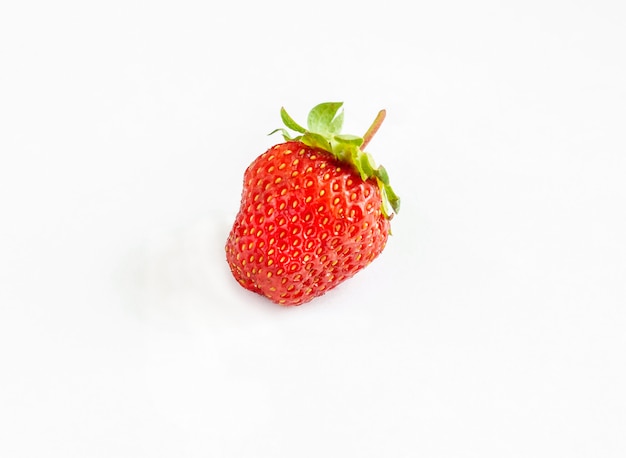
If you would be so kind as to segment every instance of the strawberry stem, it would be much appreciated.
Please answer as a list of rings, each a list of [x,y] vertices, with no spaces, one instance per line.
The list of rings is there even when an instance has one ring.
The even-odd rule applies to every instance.
[[[386,110],[383,109],[379,112],[371,126],[367,130],[363,137],[363,142],[361,146],[361,150],[364,150],[369,143],[377,132],[382,124],[386,116]]]

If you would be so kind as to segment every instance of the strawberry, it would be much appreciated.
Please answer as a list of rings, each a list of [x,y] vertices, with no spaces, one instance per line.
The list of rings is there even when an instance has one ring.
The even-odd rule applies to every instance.
[[[245,172],[240,209],[226,243],[226,257],[233,275],[244,288],[263,295],[280,305],[300,305],[327,292],[371,263],[384,250],[390,231],[390,219],[399,209],[400,200],[390,186],[387,173],[382,166],[376,167],[370,154],[363,151],[384,119],[385,111],[381,111],[363,138],[340,133],[343,121],[342,103],[319,104],[309,112],[307,130],[295,122],[282,107],[281,117],[286,127],[300,134],[294,137],[283,127],[271,133],[282,132],[285,142],[274,146],[254,160]]]

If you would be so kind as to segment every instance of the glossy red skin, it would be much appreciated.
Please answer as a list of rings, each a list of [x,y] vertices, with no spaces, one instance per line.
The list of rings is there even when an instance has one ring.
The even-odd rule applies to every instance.
[[[376,181],[371,179],[364,182],[350,166],[339,162],[330,153],[309,147],[299,142],[287,142],[273,147],[257,158],[245,172],[241,206],[226,244],[226,257],[235,279],[246,289],[264,295],[274,302],[284,305],[299,305],[327,292],[371,263],[384,249],[389,233],[389,221],[381,212],[381,194]]]

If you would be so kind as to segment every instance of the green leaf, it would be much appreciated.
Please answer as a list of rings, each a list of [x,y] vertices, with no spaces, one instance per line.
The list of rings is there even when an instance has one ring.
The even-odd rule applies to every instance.
[[[308,116],[307,124],[309,131],[321,134],[337,134],[340,132],[343,122],[343,113],[337,114],[338,110],[342,107],[343,102],[327,102],[318,105],[311,110]]]
[[[385,218],[390,219],[390,218],[393,213],[393,209],[390,204],[387,194],[387,191],[385,187],[382,187],[381,190],[382,198],[382,202],[381,209],[385,217]]]
[[[399,212],[400,208],[401,199],[400,198],[393,190],[390,185],[385,185],[384,188],[386,197],[388,200],[391,206],[396,214]]]
[[[338,142],[338,143],[347,144],[353,145],[359,147],[363,142],[363,138],[357,136],[346,134],[340,134],[334,136],[334,140]]]
[[[300,133],[304,133],[306,130],[292,119],[288,114],[284,108],[285,107],[281,107],[281,111],[280,112],[282,121],[288,128]]]
[[[382,165],[377,168],[375,174],[381,181],[384,185],[389,185],[389,177],[387,171]]]
[[[317,148],[330,152],[332,152],[332,148],[330,144],[327,139],[323,136],[319,134],[312,132],[307,131],[302,135],[301,141],[305,144],[309,146]]]
[[[344,115],[343,111],[340,111],[330,123],[330,127],[328,131],[329,134],[338,134],[340,133],[343,126]]]
[[[283,137],[286,141],[291,141],[295,139],[293,138],[292,138],[290,134],[286,129],[282,128],[278,128],[268,134],[268,136],[271,135],[275,134],[277,132],[281,132],[281,133]]]
[[[367,154],[362,154],[359,161],[359,166],[358,168],[361,175],[364,180],[372,176],[374,170],[370,162],[370,160]]]
[[[368,163],[370,167],[373,171],[370,175],[373,175],[375,170],[375,162],[373,157],[370,153],[366,152],[361,153],[363,154],[367,157]]]

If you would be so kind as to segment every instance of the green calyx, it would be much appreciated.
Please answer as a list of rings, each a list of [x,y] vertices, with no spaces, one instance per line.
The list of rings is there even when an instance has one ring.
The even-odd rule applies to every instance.
[[[382,211],[386,218],[390,219],[399,212],[400,204],[400,199],[390,186],[387,172],[382,165],[376,166],[373,157],[364,150],[382,123],[386,114],[385,110],[381,110],[363,137],[354,136],[341,133],[343,118],[342,102],[327,102],[316,106],[309,112],[306,129],[297,123],[289,116],[283,107],[280,112],[283,123],[289,129],[296,132],[297,136],[293,136],[285,127],[277,129],[270,133],[270,135],[280,131],[286,141],[300,141],[308,146],[317,148],[327,151],[340,161],[351,164],[358,172],[364,181],[373,177],[377,180],[382,196]]]

